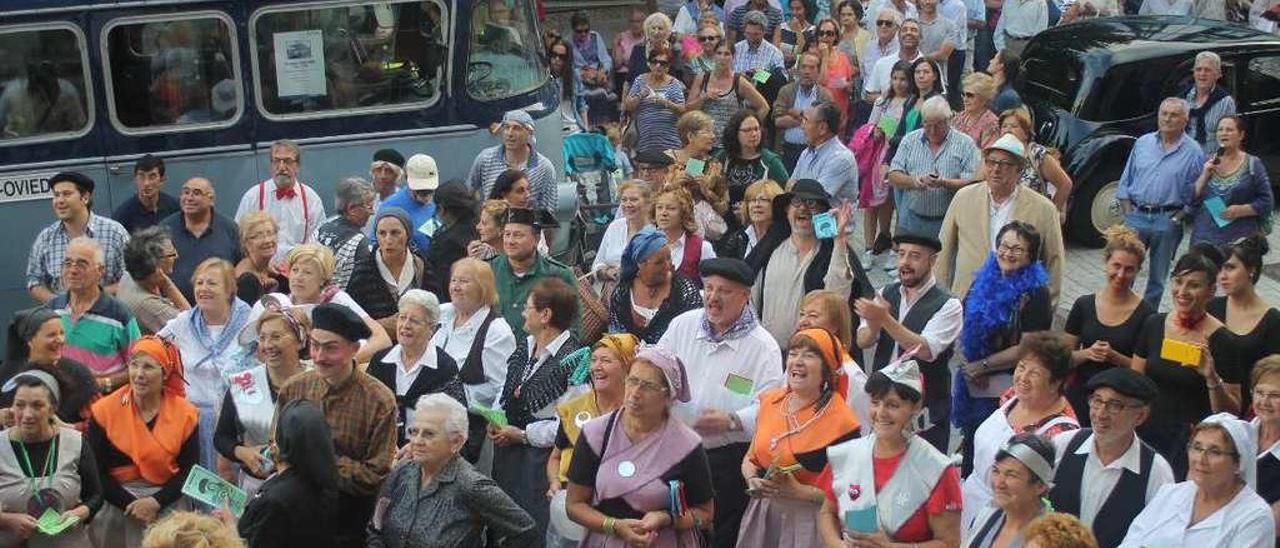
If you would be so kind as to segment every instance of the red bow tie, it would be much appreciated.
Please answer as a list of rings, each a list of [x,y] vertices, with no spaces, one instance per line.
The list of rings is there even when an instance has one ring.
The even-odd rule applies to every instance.
[[[293,198],[297,196],[295,188],[296,185],[291,185],[287,187],[277,187],[275,190],[275,195],[277,200],[282,200],[288,198]]]

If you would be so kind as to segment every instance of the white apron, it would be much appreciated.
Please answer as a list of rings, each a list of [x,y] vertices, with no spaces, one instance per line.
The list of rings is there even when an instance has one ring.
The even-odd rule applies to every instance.
[[[271,441],[271,430],[275,415],[275,403],[271,398],[268,374],[264,364],[252,368],[227,374],[226,379],[240,425],[244,430],[243,444],[251,447],[265,445]],[[241,471],[239,475],[239,486],[251,497],[255,494],[265,480],[261,480]]]
[[[140,548],[146,527],[140,522],[124,514],[123,510],[105,501],[102,507],[90,525],[90,534],[95,548]],[[140,479],[121,484],[124,489],[139,499],[160,492],[161,486],[152,485]],[[189,499],[183,496],[169,506],[161,509],[157,521],[172,511],[187,511],[192,509]]]
[[[891,478],[878,493],[875,488],[873,451],[875,434],[828,447],[827,452],[832,472],[832,489],[837,498],[841,523],[847,511],[875,506],[880,529],[892,540],[899,529],[928,499],[950,462],[948,458],[919,437],[911,436],[908,440],[907,451]]]

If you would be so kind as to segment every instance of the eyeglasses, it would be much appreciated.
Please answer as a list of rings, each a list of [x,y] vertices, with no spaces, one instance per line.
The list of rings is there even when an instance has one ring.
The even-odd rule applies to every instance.
[[[667,60],[656,59],[652,59],[648,61],[650,65],[659,66],[669,66],[669,61]]]
[[[1253,400],[1257,402],[1264,401],[1280,401],[1280,392],[1264,392],[1256,389],[1252,391]]]
[[[985,165],[990,169],[1011,169],[1018,168],[1020,164],[1012,161],[989,158],[984,160]]]
[[[202,189],[194,188],[183,188],[181,191],[181,195],[184,196],[205,197],[210,194]]]
[[[65,270],[85,270],[91,267],[92,263],[86,260],[80,259],[65,259],[62,263],[62,268]]]
[[[625,378],[624,384],[628,388],[637,389],[643,392],[653,394],[667,391],[669,388],[662,384],[646,380],[633,376],[629,376]]]
[[[824,211],[828,208],[826,203],[820,200],[808,198],[802,198],[797,196],[793,196],[789,205],[799,208],[804,208],[811,211]]]
[[[1027,253],[1027,248],[1019,245],[1012,245],[1001,243],[997,247],[997,252],[1003,254],[1015,257],[1020,257]]]
[[[397,320],[403,322],[408,325],[418,328],[422,328],[430,325],[427,321],[414,317],[406,313],[400,312],[402,313],[397,314]]]
[[[884,27],[888,28],[896,26],[895,22],[891,20],[876,20],[876,26],[880,27]]]
[[[824,30],[822,31],[818,31],[817,34],[820,37],[833,37],[837,35],[837,32],[829,30]]]
[[[566,53],[558,53],[554,52],[549,56],[552,58],[566,59],[570,56]]]
[[[1102,410],[1107,413],[1115,413],[1130,409],[1142,408],[1143,404],[1130,404],[1120,400],[1105,400],[1098,396],[1092,396],[1088,398],[1088,404],[1090,408]]]
[[[1228,451],[1215,446],[1205,447],[1200,444],[1195,442],[1190,442],[1187,447],[1189,455],[1201,455],[1211,459],[1215,460],[1227,457],[1238,457],[1237,451]]]
[[[718,40],[720,36],[714,35],[698,35],[698,41],[703,43],[712,42]]]
[[[296,165],[299,161],[295,158],[291,158],[287,157],[285,158],[273,157],[271,160],[272,164],[290,165],[288,166]]]

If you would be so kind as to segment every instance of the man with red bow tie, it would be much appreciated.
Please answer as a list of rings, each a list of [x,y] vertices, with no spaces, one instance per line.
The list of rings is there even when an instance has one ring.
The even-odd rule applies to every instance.
[[[299,181],[297,176],[300,168],[300,148],[290,140],[278,140],[271,145],[270,168],[273,176],[250,188],[242,197],[235,216],[237,223],[248,212],[264,210],[271,214],[278,226],[278,244],[272,264],[282,263],[286,255],[297,245],[308,241],[326,217],[321,197],[315,190]]]

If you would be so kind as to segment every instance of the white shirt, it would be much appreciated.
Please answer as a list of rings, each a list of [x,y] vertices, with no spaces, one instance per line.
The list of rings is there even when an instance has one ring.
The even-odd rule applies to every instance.
[[[874,74],[875,66],[881,58],[888,56],[897,56],[900,46],[896,33],[883,48],[880,44],[878,36],[873,33],[868,42],[864,58],[860,60],[861,64],[860,68],[864,75],[870,76]],[[868,88],[864,84],[864,89]]]
[[[1151,503],[1135,518],[1120,548],[1157,547],[1169,546],[1202,548],[1219,547],[1242,548],[1271,548],[1275,546],[1275,524],[1270,507],[1254,490],[1245,487],[1226,505],[1194,525],[1189,526],[1193,512],[1193,505],[1198,488],[1194,482],[1187,481],[1160,487]]]
[[[924,338],[934,359],[955,342],[961,330],[963,322],[963,310],[961,301],[953,295],[925,325],[919,335]],[[932,275],[917,292],[914,299],[908,297],[905,286],[899,288],[901,300],[897,316],[900,322],[905,318],[916,302],[936,284],[936,279]],[[902,350],[895,340],[891,356],[896,358]],[[880,293],[884,295],[884,288]],[[859,329],[866,329],[865,325]]]
[[[1001,229],[1011,220],[1018,189],[1021,185],[1016,185],[1013,192],[1007,197],[1003,203],[997,203],[988,186],[988,207],[990,238],[990,246],[992,251],[995,251],[998,245],[998,235]]]
[[[1001,14],[1001,22],[1004,34],[1017,38],[1029,38],[1046,29],[1048,25],[1048,14],[1047,3],[1043,0],[1006,0]]]
[[[1141,474],[1141,445],[1136,435],[1126,452],[1109,464],[1104,465],[1094,452],[1095,443],[1094,434],[1090,435],[1073,454],[1080,455],[1088,455],[1082,474],[1082,484],[1079,489],[1080,507],[1079,519],[1087,526],[1092,527],[1097,514],[1115,487],[1125,470],[1129,470],[1135,474]],[[1161,455],[1156,452],[1152,462],[1152,469],[1147,484],[1144,499],[1150,504],[1159,488],[1175,482],[1171,467]],[[1055,448],[1055,463],[1061,463],[1070,442],[1079,431],[1074,430],[1061,433],[1054,437],[1053,441]]]
[[[937,7],[939,14],[951,21],[955,30],[952,39],[956,51],[966,51],[968,39],[968,10],[966,5],[963,0],[943,0]]]
[[[499,314],[491,323],[486,333],[481,360],[485,376],[484,383],[473,385],[463,384],[468,402],[492,407],[505,384],[509,357],[515,350],[517,346],[513,331]],[[456,309],[453,303],[441,304],[440,324],[432,339],[432,344],[442,349],[454,359],[460,369],[464,364],[480,327],[490,310],[488,306],[481,307],[461,326],[455,326]]]
[[[683,313],[672,320],[658,344],[674,353],[684,362],[692,399],[688,403],[675,402],[672,413],[691,427],[705,408],[736,414],[743,426],[743,430],[703,436],[703,444],[708,450],[734,443],[750,443],[755,428],[759,393],[783,383],[783,367],[781,350],[772,336],[762,327],[758,325],[743,337],[716,343],[707,338],[702,327],[706,311],[700,308]],[[749,383],[751,387],[747,395],[732,391],[727,386],[732,377],[738,386]]]
[[[889,0],[872,0],[865,10],[863,20],[863,27],[874,33],[876,28],[876,19],[883,8],[890,8],[900,13],[903,19],[918,19],[918,9],[913,1],[909,0],[905,2],[906,10],[904,14],[895,4]]]
[[[395,389],[396,396],[405,396],[409,389],[416,380],[424,367],[433,370],[438,367],[436,350],[435,346],[429,346],[412,366],[406,369],[403,360],[403,347],[397,343],[381,360],[387,363],[394,364],[396,384]]]
[[[1138,15],[1189,15],[1193,7],[1193,0],[1144,0],[1139,10]]]
[[[882,57],[876,63],[870,78],[866,79],[865,90],[868,93],[880,93],[890,89],[892,72],[892,68],[897,62],[901,60],[901,53],[899,50],[898,54]],[[907,61],[912,62],[924,56],[917,51],[916,56]]]
[[[685,243],[688,235],[681,235],[681,237],[669,246],[672,260],[673,270],[677,270],[681,267],[683,260]],[[707,240],[703,239],[701,243],[701,247],[699,261],[717,257],[711,244]]]
[[[309,240],[314,231],[325,221],[325,211],[322,199],[311,187],[298,181],[294,184],[300,188],[299,194],[283,201],[276,200],[276,185],[273,179],[268,179],[249,188],[243,195],[236,212],[235,219],[238,223],[246,213],[263,209],[272,215],[278,227],[278,246],[272,262],[281,263],[292,248]],[[259,209],[260,197],[264,206]],[[303,196],[305,192],[305,209]]]
[[[842,367],[848,378],[848,393],[843,395],[848,405],[854,412],[860,424],[860,433],[864,436],[871,434],[873,429],[870,417],[870,395],[866,393],[865,386],[869,378],[866,372],[855,362],[851,360],[844,363]]]
[[[622,255],[629,240],[627,236],[628,230],[628,219],[620,216],[608,225],[603,236],[592,265],[592,271],[598,271],[607,266],[619,267]]]

